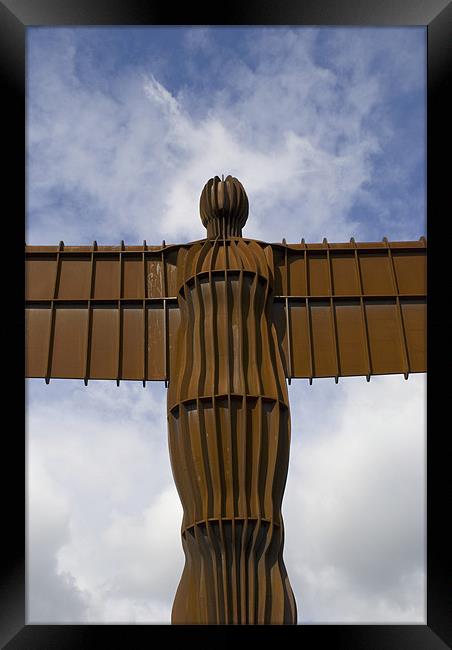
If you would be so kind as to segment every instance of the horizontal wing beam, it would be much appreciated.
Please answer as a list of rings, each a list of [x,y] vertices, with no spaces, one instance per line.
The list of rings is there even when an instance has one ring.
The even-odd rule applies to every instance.
[[[426,295],[426,259],[427,247],[425,238],[414,242],[388,242],[336,244],[304,244],[292,245],[272,244],[275,271],[274,284],[274,293],[278,296],[318,297],[341,296],[369,296]]]
[[[155,247],[147,246],[107,246],[99,247],[95,243],[91,246],[25,246],[26,299],[31,301],[42,300],[69,300],[73,301],[96,300],[112,301],[122,299],[130,300],[157,299],[173,297],[177,295],[177,269],[176,264],[179,245]]]

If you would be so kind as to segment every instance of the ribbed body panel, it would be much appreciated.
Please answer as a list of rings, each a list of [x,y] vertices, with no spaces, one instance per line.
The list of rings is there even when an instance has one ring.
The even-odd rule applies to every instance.
[[[288,466],[290,438],[290,414],[282,361],[271,314],[273,272],[271,251],[253,242],[219,239],[192,246],[188,251],[181,251],[178,262],[181,323],[176,344],[177,374],[171,378],[168,391],[169,448],[174,477],[183,507],[182,539],[186,562],[173,607],[172,622],[180,623],[296,623],[296,606],[282,558],[284,536],[281,507]]]

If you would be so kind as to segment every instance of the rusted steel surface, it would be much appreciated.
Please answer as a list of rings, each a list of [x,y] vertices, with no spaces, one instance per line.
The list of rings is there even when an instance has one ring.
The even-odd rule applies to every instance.
[[[172,610],[172,623],[209,624],[297,623],[297,608],[283,559],[284,529],[281,508],[289,461],[290,415],[286,379],[364,375],[421,372],[426,371],[426,242],[358,242],[306,244],[267,243],[241,237],[248,213],[248,199],[241,183],[230,177],[209,179],[201,195],[200,213],[208,238],[182,245],[140,246],[86,246],[26,246],[26,377],[97,379],[163,380],[168,384],[167,402],[170,456],[174,478],[183,507],[182,542],[186,560]]]
[[[281,344],[284,370],[287,378],[308,378],[426,372],[426,243],[424,239],[411,242],[381,242],[330,244],[267,244],[239,237],[227,238],[233,244],[257,245],[264,252],[270,246],[273,259],[273,317]],[[174,337],[180,317],[178,310],[177,259],[193,247],[203,246],[203,240],[185,245],[162,246],[88,247],[26,247],[27,377],[134,380],[170,380]]]
[[[282,557],[284,533],[281,506],[288,468],[290,436],[290,419],[287,389],[271,307],[272,251],[270,245],[265,249],[255,243],[218,238],[179,252],[178,264],[180,289],[178,293],[181,321],[176,343],[177,371],[169,383],[168,394],[169,445],[174,478],[184,510],[182,539],[186,562],[174,603],[172,623],[296,623],[296,605]]]
[[[352,241],[348,244],[329,244],[326,240],[314,248],[301,244],[295,253],[292,247],[280,245],[275,257],[275,284],[274,317],[282,346],[285,371],[288,378],[301,377],[312,379],[317,377],[366,376],[397,373],[407,374],[426,371],[426,240],[422,238],[412,242],[380,242],[360,244]]]
[[[239,180],[229,175],[225,180],[220,181],[219,177],[215,177],[209,180],[204,187],[200,199],[200,212],[201,220],[207,231],[207,238],[214,238],[218,236],[227,237],[241,236],[243,227],[248,217],[249,205],[246,193]]]

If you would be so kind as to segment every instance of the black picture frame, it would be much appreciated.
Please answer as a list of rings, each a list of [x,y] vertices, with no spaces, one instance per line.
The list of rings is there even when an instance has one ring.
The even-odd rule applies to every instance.
[[[330,643],[334,648],[385,650],[440,650],[452,646],[452,595],[450,542],[445,530],[451,507],[448,495],[450,468],[448,449],[448,412],[438,385],[446,384],[444,361],[448,351],[447,319],[438,310],[445,303],[446,254],[440,251],[450,198],[449,164],[443,161],[450,106],[446,96],[452,92],[449,72],[452,68],[452,6],[448,0],[343,0],[334,2],[281,0],[277,3],[263,0],[235,1],[224,5],[170,6],[148,0],[0,0],[0,60],[3,118],[3,159],[6,163],[2,186],[4,212],[3,223],[12,227],[7,237],[9,260],[3,268],[9,331],[3,347],[13,352],[11,358],[4,361],[9,393],[19,398],[14,409],[8,404],[12,418],[3,417],[3,457],[2,470],[4,515],[2,569],[0,587],[0,643],[9,650],[22,649],[31,650],[120,646],[133,649],[156,638],[158,628],[178,639],[189,641],[194,633],[197,643],[218,631],[226,641],[239,632],[242,641],[264,632],[266,641],[273,635],[296,634],[305,648]],[[427,625],[314,625],[261,627],[247,626],[167,626],[145,625],[26,625],[25,614],[25,421],[17,415],[25,411],[23,364],[24,317],[23,300],[24,273],[23,262],[25,195],[25,35],[26,27],[39,25],[240,25],[423,26],[427,27],[427,138],[428,282],[427,483]],[[441,415],[435,428],[435,413]],[[10,339],[17,339],[17,345],[9,344]]]

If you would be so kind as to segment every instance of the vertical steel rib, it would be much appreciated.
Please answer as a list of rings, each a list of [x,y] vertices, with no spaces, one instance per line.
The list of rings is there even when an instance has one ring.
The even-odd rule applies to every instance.
[[[97,242],[94,240],[91,248],[90,273],[89,293],[88,300],[87,327],[86,346],[84,381],[85,385],[87,385],[89,380],[90,372],[91,349],[92,329],[92,306],[91,302],[94,296],[95,266],[95,256],[94,254],[97,249]]]
[[[51,311],[49,335],[48,346],[48,351],[46,368],[45,379],[45,383],[49,385],[51,376],[53,352],[55,322],[55,300],[57,299],[61,270],[61,258],[60,253],[64,248],[64,242],[60,241],[57,253],[56,264],[56,269],[55,280],[53,290],[53,294],[51,302]]]
[[[305,277],[305,296],[306,318],[308,345],[309,364],[310,370],[309,383],[311,386],[314,376],[314,356],[312,339],[311,326],[309,295],[310,295],[309,288],[309,261],[307,247],[303,238],[302,242],[304,246]]]
[[[214,241],[210,263],[209,276],[211,296],[211,310],[212,336],[211,338],[213,346],[213,359],[215,360],[212,364],[214,369],[213,384],[212,388],[213,392],[213,395],[217,394],[219,387],[219,381],[218,374],[219,370],[217,360],[219,357],[218,334],[217,321],[216,317],[217,311],[216,307],[217,301],[216,288],[216,284],[213,280],[213,270],[219,248],[219,237],[218,235]]]
[[[248,328],[248,332],[249,338],[247,342],[251,349],[250,352],[252,358],[256,359],[257,363],[249,366],[251,373],[248,373],[248,381],[253,390],[254,394],[261,395],[262,393],[262,382],[259,370],[259,333],[257,325],[255,311],[253,307],[256,302],[256,297],[258,282],[258,276],[256,272],[253,278],[251,292],[251,297],[250,301],[251,305],[250,312],[250,322]]]
[[[240,369],[240,389],[242,393],[241,418],[237,413],[237,424],[240,434],[238,438],[239,443],[237,451],[239,459],[239,511],[245,518],[241,528],[239,570],[238,580],[240,592],[240,623],[248,623],[247,608],[247,597],[248,593],[246,563],[246,546],[245,542],[248,526],[249,505],[247,495],[247,388],[245,351],[243,334],[244,330],[244,315],[243,311],[244,299],[244,279],[243,262],[237,250],[237,258],[241,267],[239,277],[239,294],[238,298],[240,306],[238,310],[239,320],[239,348],[238,361]]]
[[[146,298],[147,296],[147,284],[146,261],[145,251],[146,249],[146,240],[143,240],[142,262],[143,292],[143,302],[142,306],[143,312],[142,317],[144,332],[143,339],[144,343],[143,350],[143,375],[142,382],[144,388],[146,385],[148,365],[147,361],[148,351],[148,319]]]
[[[255,482],[256,480],[254,491],[256,495],[256,511],[258,522],[256,529],[256,535],[253,546],[254,556],[253,566],[255,575],[255,583],[254,588],[255,592],[254,613],[255,622],[259,623],[259,613],[260,597],[265,586],[259,578],[259,560],[258,553],[261,543],[258,547],[258,539],[260,542],[265,529],[262,524],[262,516],[265,511],[264,502],[263,504],[265,485],[262,484],[264,468],[263,463],[263,412],[262,395],[258,396],[258,424],[255,432],[258,438],[257,443]]]
[[[401,307],[399,295],[400,294],[395,269],[392,253],[387,237],[382,238],[386,246],[392,282],[396,296],[396,306],[398,326],[401,344],[404,367],[404,375],[405,379],[408,379],[410,369],[408,348]]]
[[[354,238],[352,237],[349,241],[353,244],[356,275],[358,282],[360,297],[361,320],[362,326],[362,332],[364,340],[364,346],[366,355],[367,371],[366,377],[367,381],[370,381],[372,370],[370,348],[370,343],[366,315],[364,305],[363,285],[358,254],[357,246]]]
[[[161,272],[161,288],[163,299],[163,308],[164,312],[163,317],[163,327],[164,335],[163,339],[164,353],[164,375],[165,387],[167,387],[169,378],[169,348],[168,325],[167,303],[166,299],[168,295],[168,291],[166,271],[165,248],[166,244],[164,239],[162,242],[161,259],[161,263],[162,267]]]
[[[286,324],[287,336],[287,345],[288,351],[287,356],[288,376],[288,380],[289,386],[291,383],[291,379],[293,375],[292,367],[292,350],[291,333],[291,329],[289,309],[289,300],[286,294],[285,301]]]
[[[247,489],[246,485],[247,479],[247,453],[246,449],[247,437],[247,395],[244,352],[243,336],[239,337],[239,346],[240,380],[241,400],[242,400],[240,417],[237,413],[237,423],[239,434],[237,451],[239,459],[239,474],[238,478],[239,488],[239,510],[244,516],[248,516],[249,512],[247,497]],[[239,297],[240,305],[243,305],[243,270],[240,270],[239,283]],[[242,309],[239,309],[239,329],[242,334],[244,326]]]
[[[332,266],[331,264],[329,244],[326,238],[324,238],[324,244],[326,245],[328,273],[328,285],[329,291],[331,326],[332,330],[333,344],[335,356],[335,366],[336,368],[335,383],[338,383],[338,379],[341,374],[339,352],[337,332],[337,327],[333,299],[334,288],[333,285]]]
[[[231,362],[233,363],[233,351],[231,348],[231,342],[233,338],[232,323],[230,329],[230,315],[229,294],[230,284],[232,292],[232,276],[228,272],[229,265],[228,242],[223,238],[225,265],[225,280],[224,284],[225,296],[225,324],[226,344],[227,394],[228,411],[227,416],[228,454],[228,463],[231,474],[230,478],[231,484],[231,506],[228,510],[228,514],[232,517],[231,525],[232,529],[231,533],[233,540],[235,531],[234,526],[234,519],[236,515],[235,502],[236,497],[235,493],[236,489],[235,464],[233,454],[234,445],[232,428],[231,391],[231,379],[232,371]],[[232,622],[237,623],[238,618],[238,604],[237,581],[232,575],[228,577],[228,581],[231,586],[232,614]],[[230,566],[230,574],[236,574],[236,552],[235,543],[231,544],[232,558]]]
[[[117,308],[118,316],[117,345],[117,370],[116,383],[118,387],[122,376],[122,354],[121,354],[123,342],[123,315],[122,311],[123,285],[123,256],[122,251],[124,251],[124,240],[121,241],[119,256],[119,290],[118,295],[119,295]]]
[[[282,243],[284,247],[284,268],[283,295],[288,297],[289,293],[289,280],[288,257],[288,253],[286,240],[287,239],[283,238]]]

